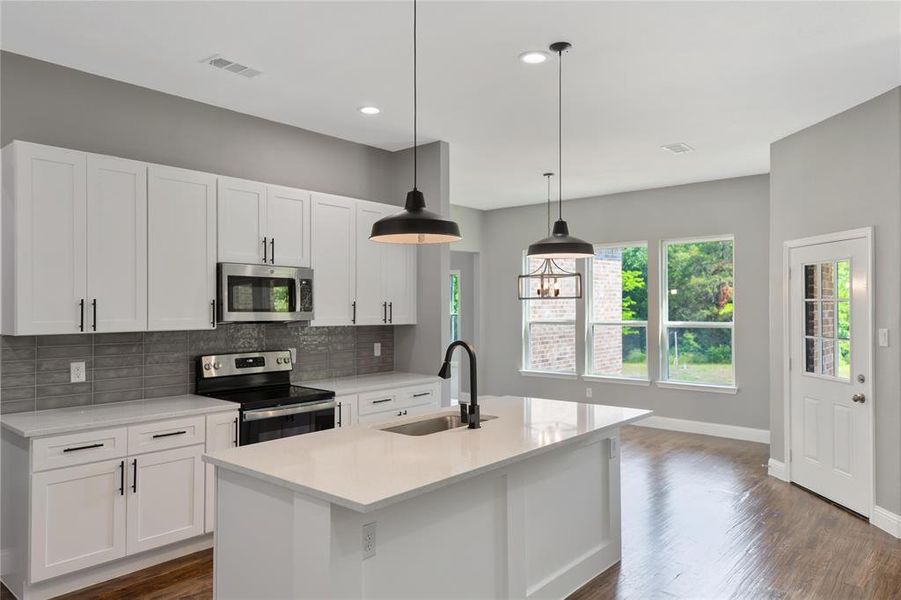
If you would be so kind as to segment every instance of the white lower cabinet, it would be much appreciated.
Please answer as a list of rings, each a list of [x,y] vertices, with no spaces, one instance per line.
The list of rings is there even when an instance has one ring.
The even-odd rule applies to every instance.
[[[335,412],[335,428],[350,426],[357,422],[358,414],[358,395],[348,395],[346,396],[340,396],[335,398],[336,403]]]
[[[133,554],[199,535],[204,532],[204,473],[202,461],[203,444],[152,453],[130,458],[129,489],[126,493],[127,501],[127,554]]]
[[[39,581],[126,556],[126,499],[124,487],[125,459],[120,459],[58,469],[34,474],[32,478],[31,515],[31,581]]]
[[[231,411],[206,416],[206,453],[229,448],[239,446],[239,411]],[[205,464],[205,519],[204,530],[211,533],[215,527],[215,467],[209,464]]]
[[[336,399],[341,403],[353,407],[353,418],[349,421],[344,424],[368,424],[381,423],[414,415],[435,412],[441,408],[440,393],[440,384],[436,383],[423,385],[366,392],[351,396],[343,396]]]

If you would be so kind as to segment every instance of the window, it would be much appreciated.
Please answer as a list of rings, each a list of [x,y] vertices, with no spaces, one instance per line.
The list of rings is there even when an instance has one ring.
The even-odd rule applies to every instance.
[[[544,299],[523,301],[523,370],[553,373],[576,374],[576,299]],[[525,266],[528,273],[539,268],[543,261],[539,259],[526,257]],[[576,259],[556,260],[559,266],[569,271],[576,272]],[[561,286],[575,286],[571,280],[562,280]],[[560,291],[571,293],[575,290],[564,289]]]
[[[805,374],[850,381],[850,329],[850,260],[844,260],[804,265],[804,334]]]
[[[664,242],[662,249],[664,283],[661,296],[662,328],[662,379],[666,381],[723,386],[734,386],[733,335],[734,281],[733,270],[733,238],[725,238]]]
[[[586,375],[648,379],[647,356],[647,277],[648,251],[646,243],[624,246],[598,246],[589,265],[588,280]]]
[[[460,324],[460,273],[458,270],[450,271],[450,328],[450,341],[452,342],[461,339]]]

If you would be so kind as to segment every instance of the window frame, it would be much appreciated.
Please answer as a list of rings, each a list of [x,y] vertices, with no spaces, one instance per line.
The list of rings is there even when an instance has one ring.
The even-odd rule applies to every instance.
[[[449,269],[449,276],[448,285],[450,285],[450,279],[456,275],[458,294],[460,297],[460,301],[458,304],[458,311],[455,313],[450,310],[453,305],[453,298],[450,299],[449,304],[449,315],[448,320],[449,334],[453,333],[453,329],[451,327],[451,322],[453,321],[453,317],[456,316],[456,322],[458,335],[462,330],[462,286],[461,271],[458,269]],[[453,338],[451,342],[455,341]]]
[[[579,375],[579,365],[578,356],[575,357],[573,371],[550,371],[531,368],[529,325],[533,324],[544,325],[572,325],[575,336],[577,339],[578,317],[578,303],[576,299],[566,299],[575,303],[575,314],[573,320],[545,321],[529,321],[529,302],[538,301],[546,302],[562,300],[521,300],[521,353],[520,374],[527,375],[566,379],[577,379]],[[529,272],[529,258],[525,249],[522,253],[522,266],[523,272]],[[575,259],[575,272],[579,272],[584,276],[584,271],[580,269],[580,259]],[[576,338],[573,345],[574,354],[577,354],[578,342]]]
[[[673,245],[706,242],[730,241],[732,245],[733,290],[739,289],[736,265],[736,247],[734,234],[723,234],[721,235],[699,236],[659,240],[659,273],[658,280],[659,320],[658,343],[658,378],[656,385],[662,388],[678,388],[729,393],[736,393],[738,386],[737,374],[736,336],[735,327],[737,302],[733,293],[733,315],[731,321],[669,321],[669,301],[668,246]],[[732,384],[723,384],[696,382],[688,382],[671,379],[669,371],[669,329],[730,329]]]
[[[648,336],[649,314],[645,320],[615,321],[593,321],[594,288],[593,290],[594,256],[590,260],[586,259],[585,274],[589,284],[582,286],[586,290],[585,303],[585,315],[584,340],[585,348],[582,375],[583,379],[601,381],[606,380],[643,385],[649,384],[651,380],[650,373],[650,340]],[[593,326],[598,326],[641,327],[645,328],[646,349],[646,377],[639,377],[593,373],[591,367],[593,360]],[[644,247],[650,263],[650,241],[633,241],[629,242],[593,243],[595,252],[600,249],[619,248],[621,249],[639,247]],[[645,281],[645,287],[649,301],[650,297],[650,268]],[[647,309],[650,313],[650,302]]]

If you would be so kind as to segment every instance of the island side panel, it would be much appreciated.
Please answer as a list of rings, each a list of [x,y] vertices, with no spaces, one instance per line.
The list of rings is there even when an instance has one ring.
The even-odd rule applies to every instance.
[[[216,522],[214,561],[214,597],[218,600],[283,600],[287,598],[309,599],[329,597],[330,504],[297,494],[283,487],[252,477],[217,467]]]

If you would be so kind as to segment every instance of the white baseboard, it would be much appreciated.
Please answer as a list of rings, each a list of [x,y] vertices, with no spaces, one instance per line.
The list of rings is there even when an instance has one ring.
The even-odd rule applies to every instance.
[[[901,516],[878,506],[874,506],[873,513],[869,523],[887,532],[897,538],[901,538]]]
[[[768,462],[768,475],[787,482],[788,480],[785,463],[774,459],[770,458]]]
[[[737,426],[681,419],[653,415],[635,423],[635,425],[698,434],[769,444],[770,438],[770,432],[766,430]]]

